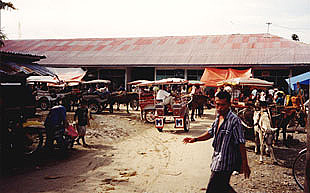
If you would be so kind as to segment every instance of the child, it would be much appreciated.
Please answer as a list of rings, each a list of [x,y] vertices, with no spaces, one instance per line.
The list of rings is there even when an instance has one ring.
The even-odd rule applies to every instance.
[[[77,116],[78,120],[77,128],[78,132],[79,135],[76,141],[78,145],[79,144],[80,146],[80,141],[78,140],[82,139],[83,145],[84,146],[88,146],[85,141],[86,127],[87,124],[89,127],[89,119],[92,119],[91,114],[90,117],[88,113],[87,102],[84,100],[82,100],[81,103],[81,107],[80,107],[75,111],[74,120],[75,121]]]

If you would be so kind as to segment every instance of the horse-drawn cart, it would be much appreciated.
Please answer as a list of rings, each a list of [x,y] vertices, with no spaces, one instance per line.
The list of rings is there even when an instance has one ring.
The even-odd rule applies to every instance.
[[[186,100],[179,99],[174,101],[176,102],[172,105],[167,105],[167,107],[161,103],[157,103],[155,106],[156,111],[155,116],[155,126],[158,130],[158,131],[162,132],[165,123],[168,123],[166,119],[173,118],[175,126],[173,127],[178,128],[183,128],[185,132],[188,132],[190,127],[189,109],[187,100]]]
[[[169,122],[169,120],[174,120],[175,128],[182,128],[188,132],[190,124],[189,113],[188,102],[187,98],[181,96],[179,92],[181,86],[187,85],[187,80],[176,78],[167,78],[169,79],[164,79],[157,81],[146,81],[136,85],[139,87],[139,103],[141,111],[141,117],[146,119],[145,120],[152,123],[155,122],[155,126],[158,130],[158,131],[162,132],[165,124]],[[173,87],[173,94],[171,94],[173,97],[173,103],[165,105],[162,100],[157,100],[156,97],[157,92],[160,86],[161,88],[166,87]],[[156,88],[151,90],[152,91],[143,89],[143,87],[151,87]]]
[[[109,80],[91,80],[93,81],[88,81],[82,82],[82,99],[86,101],[92,113],[98,113],[106,109],[109,104],[110,98],[110,93],[108,92],[101,92],[95,91],[95,87],[98,85],[102,84],[106,85],[111,83],[111,81]]]

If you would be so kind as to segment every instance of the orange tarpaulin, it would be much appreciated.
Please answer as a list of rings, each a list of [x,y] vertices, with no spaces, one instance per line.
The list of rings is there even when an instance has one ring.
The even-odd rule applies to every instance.
[[[251,68],[246,70],[238,70],[229,68],[227,69],[208,68],[205,68],[205,70],[200,80],[200,81],[205,82],[205,85],[208,86],[215,87],[217,86],[217,82],[229,79],[236,78],[242,78],[240,77],[246,78],[250,78],[252,74],[251,73]]]

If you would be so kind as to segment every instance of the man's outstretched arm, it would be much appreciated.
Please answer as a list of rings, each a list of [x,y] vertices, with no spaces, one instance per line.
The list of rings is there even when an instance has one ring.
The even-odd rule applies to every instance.
[[[193,143],[197,141],[204,141],[209,139],[213,137],[211,135],[207,130],[206,132],[199,136],[195,138],[187,137],[183,139],[183,143],[187,144],[188,143]]]

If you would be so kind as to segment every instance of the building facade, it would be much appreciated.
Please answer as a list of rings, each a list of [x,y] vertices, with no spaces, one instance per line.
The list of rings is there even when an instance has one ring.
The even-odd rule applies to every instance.
[[[173,77],[184,78],[190,80],[199,80],[203,73],[205,67],[228,68],[245,69],[252,68],[253,77],[259,78],[273,82],[278,86],[283,86],[287,85],[284,79],[310,70],[310,45],[300,42],[289,40],[270,34],[234,34],[230,35],[177,36],[157,37],[117,38],[73,39],[49,39],[27,40],[9,40],[5,41],[5,46],[0,50],[43,55],[47,58],[37,62],[43,66],[54,67],[81,67],[89,72],[84,79],[108,79],[112,81],[115,88],[124,85],[128,82],[141,79],[148,80],[159,80],[163,78]]]

